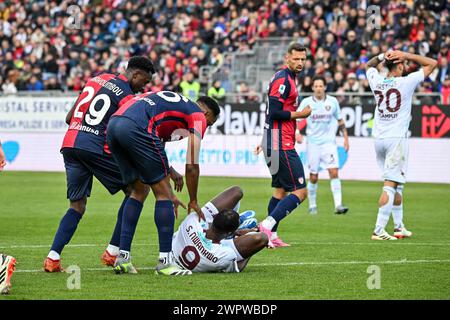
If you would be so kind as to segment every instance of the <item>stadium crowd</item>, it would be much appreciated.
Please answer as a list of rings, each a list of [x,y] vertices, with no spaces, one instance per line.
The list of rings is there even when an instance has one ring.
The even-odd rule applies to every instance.
[[[225,53],[250,50],[259,38],[276,37],[288,37],[310,48],[310,58],[300,76],[301,91],[310,91],[312,77],[319,73],[326,77],[328,91],[357,92],[369,91],[364,67],[369,58],[394,46],[398,49],[438,58],[439,67],[420,88],[418,92],[442,92],[449,104],[450,90],[450,49],[449,3],[444,0],[393,1],[381,0],[370,1],[370,5],[379,5],[381,9],[381,29],[375,29],[368,23],[366,9],[369,1],[253,0],[159,0],[151,1],[97,0],[61,1],[39,0],[8,0],[0,2],[0,92],[13,93],[19,91],[60,90],[79,91],[86,80],[94,74],[106,71],[114,73],[123,71],[130,56],[147,55],[157,64],[158,74],[146,90],[177,90],[194,99],[203,91],[222,99],[224,91],[238,92],[245,89],[252,92],[244,82],[235,88],[225,87],[219,82],[209,89],[198,80],[200,67],[205,65],[218,66],[224,63]]]

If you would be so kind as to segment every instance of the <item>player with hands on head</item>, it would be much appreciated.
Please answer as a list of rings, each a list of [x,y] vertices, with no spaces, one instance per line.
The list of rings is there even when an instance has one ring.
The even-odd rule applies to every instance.
[[[375,147],[377,162],[383,173],[384,184],[378,205],[378,213],[375,228],[371,236],[371,240],[396,240],[400,238],[411,237],[412,233],[405,228],[403,221],[403,190],[406,179],[408,156],[408,131],[411,113],[413,95],[416,87],[428,77],[437,66],[437,60],[426,57],[396,50],[390,50],[373,57],[366,65],[366,72],[370,87],[375,97],[376,103],[372,135],[375,139]],[[406,61],[411,61],[421,66],[419,70],[407,74]],[[394,236],[390,235],[385,229],[392,213],[394,222]],[[388,75],[384,76],[375,68],[382,63],[388,68]]]

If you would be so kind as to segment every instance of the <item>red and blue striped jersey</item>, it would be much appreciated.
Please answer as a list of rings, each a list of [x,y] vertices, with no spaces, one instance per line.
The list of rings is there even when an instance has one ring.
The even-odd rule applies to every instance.
[[[164,142],[179,140],[187,136],[189,132],[193,132],[202,139],[207,128],[207,124],[205,116],[203,112],[196,103],[177,93],[169,91],[162,91],[155,93],[146,93],[138,95],[134,97],[123,105],[113,116],[127,117],[137,123],[139,127],[145,130],[149,133],[158,137]]]
[[[270,81],[268,89],[268,98],[266,114],[266,120],[264,128],[265,134],[267,138],[267,148],[277,150],[291,150],[295,148],[295,140],[296,120],[290,119],[290,112],[295,112],[298,106],[298,93],[295,78],[295,73],[287,68],[284,68],[276,73]]]
[[[106,131],[107,125],[112,114],[117,111],[120,106],[133,97],[133,93],[129,83],[125,76],[104,73],[91,79],[87,82],[75,103],[75,108],[62,144],[62,148],[75,148],[85,150],[99,154],[110,153],[106,141]]]

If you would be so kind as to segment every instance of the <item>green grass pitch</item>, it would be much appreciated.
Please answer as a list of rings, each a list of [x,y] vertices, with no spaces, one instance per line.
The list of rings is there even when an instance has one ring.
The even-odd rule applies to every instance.
[[[93,194],[88,203],[88,208],[69,246],[65,248],[62,257],[63,266],[78,265],[81,271],[81,289],[67,289],[68,273],[47,274],[42,271],[42,263],[48,251],[60,219],[67,209],[68,202],[65,198],[65,177],[63,173],[2,172],[0,176],[0,251],[17,257],[17,271],[13,274],[11,294],[0,299],[265,299],[450,299],[450,209],[449,205],[450,185],[407,183],[404,193],[406,226],[414,233],[413,238],[392,242],[373,242],[370,238],[377,212],[377,202],[381,188],[381,182],[365,182],[343,181],[343,197],[350,210],[345,216],[333,214],[332,197],[328,181],[321,181],[318,192],[318,216],[312,216],[307,213],[307,203],[303,204],[282,222],[279,231],[285,241],[292,243],[292,247],[273,250],[264,250],[252,258],[246,270],[240,274],[195,274],[191,277],[173,278],[153,275],[158,253],[157,236],[153,218],[153,197],[150,195],[142,213],[132,247],[134,264],[141,271],[136,275],[116,275],[109,269],[100,265],[100,257],[111,236],[122,195],[110,196],[98,182],[94,183]],[[265,216],[267,203],[271,195],[269,179],[223,178],[201,177],[198,199],[202,204],[227,187],[233,185],[240,185],[245,193],[240,210],[254,209],[259,221]],[[380,289],[368,289],[368,282],[373,283],[372,267],[380,271]],[[180,197],[186,202],[187,194],[185,189]],[[187,214],[182,210],[177,224]],[[392,219],[387,230],[392,233]]]

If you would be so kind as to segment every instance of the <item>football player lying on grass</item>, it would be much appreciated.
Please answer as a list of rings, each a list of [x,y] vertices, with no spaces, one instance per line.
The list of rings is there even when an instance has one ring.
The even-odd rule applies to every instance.
[[[240,272],[245,268],[251,256],[267,246],[268,240],[265,234],[258,232],[254,211],[245,211],[239,216],[238,212],[243,194],[242,189],[236,185],[225,190],[201,208],[206,220],[199,220],[198,215],[194,213],[187,216],[173,237],[172,244],[172,254],[177,264],[188,270],[195,272]],[[178,275],[184,275],[184,273],[174,271]]]
[[[193,272],[241,272],[245,267],[252,256],[268,245],[268,238],[264,233],[258,232],[256,226],[255,211],[247,211],[239,215],[238,213],[240,200],[243,196],[243,191],[237,186],[227,189],[215,197],[202,208],[206,220],[199,221],[198,216],[194,214],[188,215],[180,225],[178,230],[174,235],[172,243],[172,252],[175,260],[180,266]]]

